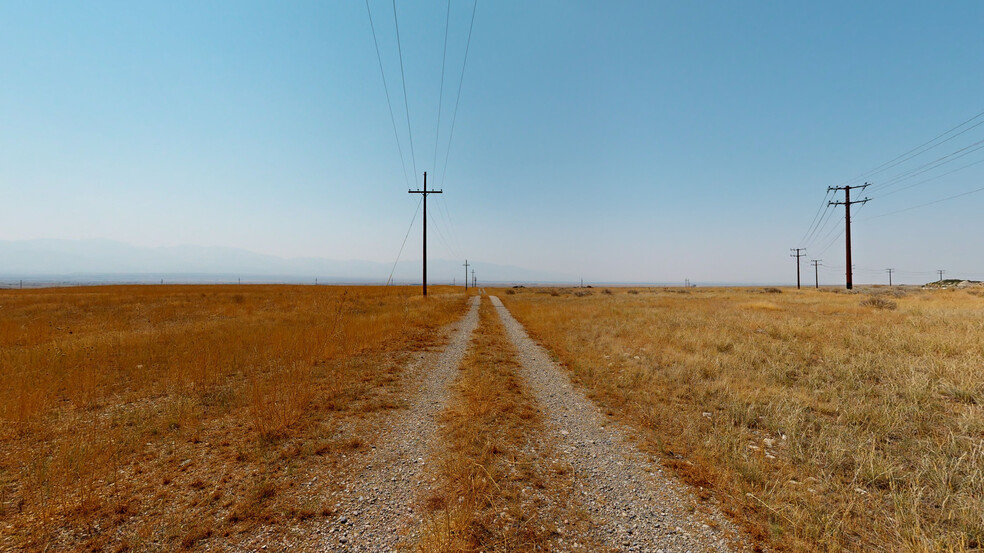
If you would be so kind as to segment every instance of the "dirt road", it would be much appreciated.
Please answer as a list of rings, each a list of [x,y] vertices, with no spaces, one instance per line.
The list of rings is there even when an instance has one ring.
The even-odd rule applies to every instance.
[[[518,374],[530,391],[546,423],[542,435],[531,436],[530,444],[541,444],[542,452],[526,452],[532,457],[570,466],[570,489],[564,492],[565,509],[583,513],[581,525],[556,520],[560,532],[546,543],[549,550],[562,551],[732,552],[746,549],[733,525],[709,506],[698,502],[692,493],[634,445],[626,429],[607,417],[570,381],[564,369],[552,361],[549,353],[533,341],[496,296],[489,298],[504,326],[519,359]],[[334,518],[317,532],[318,551],[413,551],[427,514],[421,511],[421,500],[432,490],[435,471],[428,466],[446,444],[437,443],[438,415],[448,401],[448,394],[478,323],[479,297],[475,297],[469,311],[455,329],[445,350],[424,361],[427,365],[419,368],[420,383],[407,400],[407,408],[391,416],[369,452],[353,456],[352,462],[362,464],[341,482]],[[534,517],[542,521],[558,510]]]
[[[522,325],[516,321],[498,298],[490,298],[505,326],[509,337],[519,353],[522,375],[532,390],[546,417],[550,442],[562,451],[574,470],[577,490],[584,509],[593,519],[593,539],[613,550],[628,551],[734,551],[730,541],[738,534],[722,516],[698,508],[698,502],[684,486],[664,473],[657,462],[649,459],[633,445],[620,425],[604,416],[582,392],[572,385],[563,368],[552,361],[549,353],[530,339]]]

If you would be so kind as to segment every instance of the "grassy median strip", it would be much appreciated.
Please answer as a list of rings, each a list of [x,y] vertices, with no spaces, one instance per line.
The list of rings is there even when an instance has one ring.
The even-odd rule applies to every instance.
[[[855,294],[785,289],[702,289],[588,290],[507,290],[501,297],[514,315],[571,370],[573,376],[608,412],[641,430],[649,446],[681,476],[706,494],[713,494],[756,535],[785,551],[979,551],[984,545],[984,331],[981,321],[984,299],[980,290],[872,290]]]
[[[469,352],[460,367],[461,375],[452,392],[452,399],[441,417],[441,451],[437,456],[438,485],[424,501],[428,519],[417,550],[426,552],[514,551],[549,550],[548,543],[557,527],[546,515],[544,494],[558,493],[557,479],[564,477],[565,470],[543,461],[531,445],[542,428],[542,421],[529,392],[518,376],[516,353],[505,335],[503,326],[488,299],[483,299],[480,311],[480,322]]]

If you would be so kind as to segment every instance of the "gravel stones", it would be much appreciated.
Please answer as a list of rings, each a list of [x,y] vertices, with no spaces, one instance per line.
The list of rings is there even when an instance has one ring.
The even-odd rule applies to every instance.
[[[665,474],[656,462],[651,462],[632,444],[619,424],[606,418],[597,407],[572,385],[564,369],[552,361],[548,352],[536,344],[494,295],[491,300],[503,322],[509,337],[518,351],[522,374],[542,410],[550,440],[574,470],[576,486],[574,497],[579,499],[594,523],[592,538],[612,551],[659,551],[670,552],[701,551],[726,552],[739,550],[731,543],[737,533],[732,525],[718,513],[701,513],[697,501],[685,486]]]
[[[373,448],[366,458],[359,460],[367,467],[344,484],[345,493],[336,508],[337,515],[325,530],[327,535],[321,547],[321,551],[372,552],[395,551],[403,535],[414,526],[413,505],[419,491],[426,488],[424,466],[438,429],[436,416],[447,402],[450,384],[457,376],[456,370],[464,356],[478,322],[479,297],[475,297],[467,314],[457,326],[450,341],[431,369],[422,371],[417,393],[408,400],[408,408],[395,413],[387,423],[378,447]]]

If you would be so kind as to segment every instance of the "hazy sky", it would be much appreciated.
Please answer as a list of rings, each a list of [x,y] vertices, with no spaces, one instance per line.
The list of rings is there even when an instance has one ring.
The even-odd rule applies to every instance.
[[[481,0],[478,4],[446,173],[442,170],[473,4],[460,0],[451,3],[440,134],[437,126],[447,2],[396,1],[414,153],[410,147],[392,2],[369,0],[406,167],[402,167],[364,1],[272,2],[0,2],[0,239],[109,238],[140,245],[223,245],[286,256],[394,261],[420,197],[408,195],[404,170],[414,182],[414,168],[446,193],[429,200],[432,257],[469,259],[584,275],[585,280],[791,282],[796,271],[788,249],[805,245],[827,265],[820,282],[843,282],[844,245],[829,229],[844,226],[841,207],[813,241],[802,241],[827,191],[916,147],[984,111],[984,5],[980,2],[617,2]],[[888,187],[891,178],[984,139],[983,124],[869,180],[886,187],[859,213],[854,228],[856,282],[883,282],[885,267],[897,267],[896,281],[924,282],[940,267],[953,276],[984,278],[984,191],[902,213],[876,216],[984,187],[984,163],[903,190],[908,185],[984,159],[984,149]],[[420,259],[420,215],[402,254],[409,260]]]

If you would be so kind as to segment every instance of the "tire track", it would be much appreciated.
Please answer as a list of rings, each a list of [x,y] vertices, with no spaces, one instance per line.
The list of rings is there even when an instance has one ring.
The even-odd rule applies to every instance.
[[[450,341],[430,370],[421,371],[417,392],[408,401],[408,409],[399,411],[384,424],[382,436],[367,454],[353,459],[353,463],[364,464],[364,468],[342,482],[334,518],[320,532],[322,539],[319,551],[374,552],[395,551],[403,536],[412,529],[414,503],[418,490],[426,486],[424,466],[438,427],[436,417],[448,400],[449,386],[456,376],[456,370],[465,354],[478,321],[479,297],[471,299],[471,308],[459,324]]]
[[[699,551],[728,552],[739,550],[731,545],[738,534],[733,525],[717,513],[699,514],[697,501],[685,486],[664,473],[657,462],[651,462],[630,441],[626,432],[616,423],[607,419],[597,407],[572,385],[564,369],[552,361],[548,352],[534,342],[497,297],[491,296],[491,300],[519,354],[521,373],[542,408],[549,438],[573,469],[575,476],[575,495],[583,503],[582,507],[593,519],[593,538],[612,551],[682,552]]]

